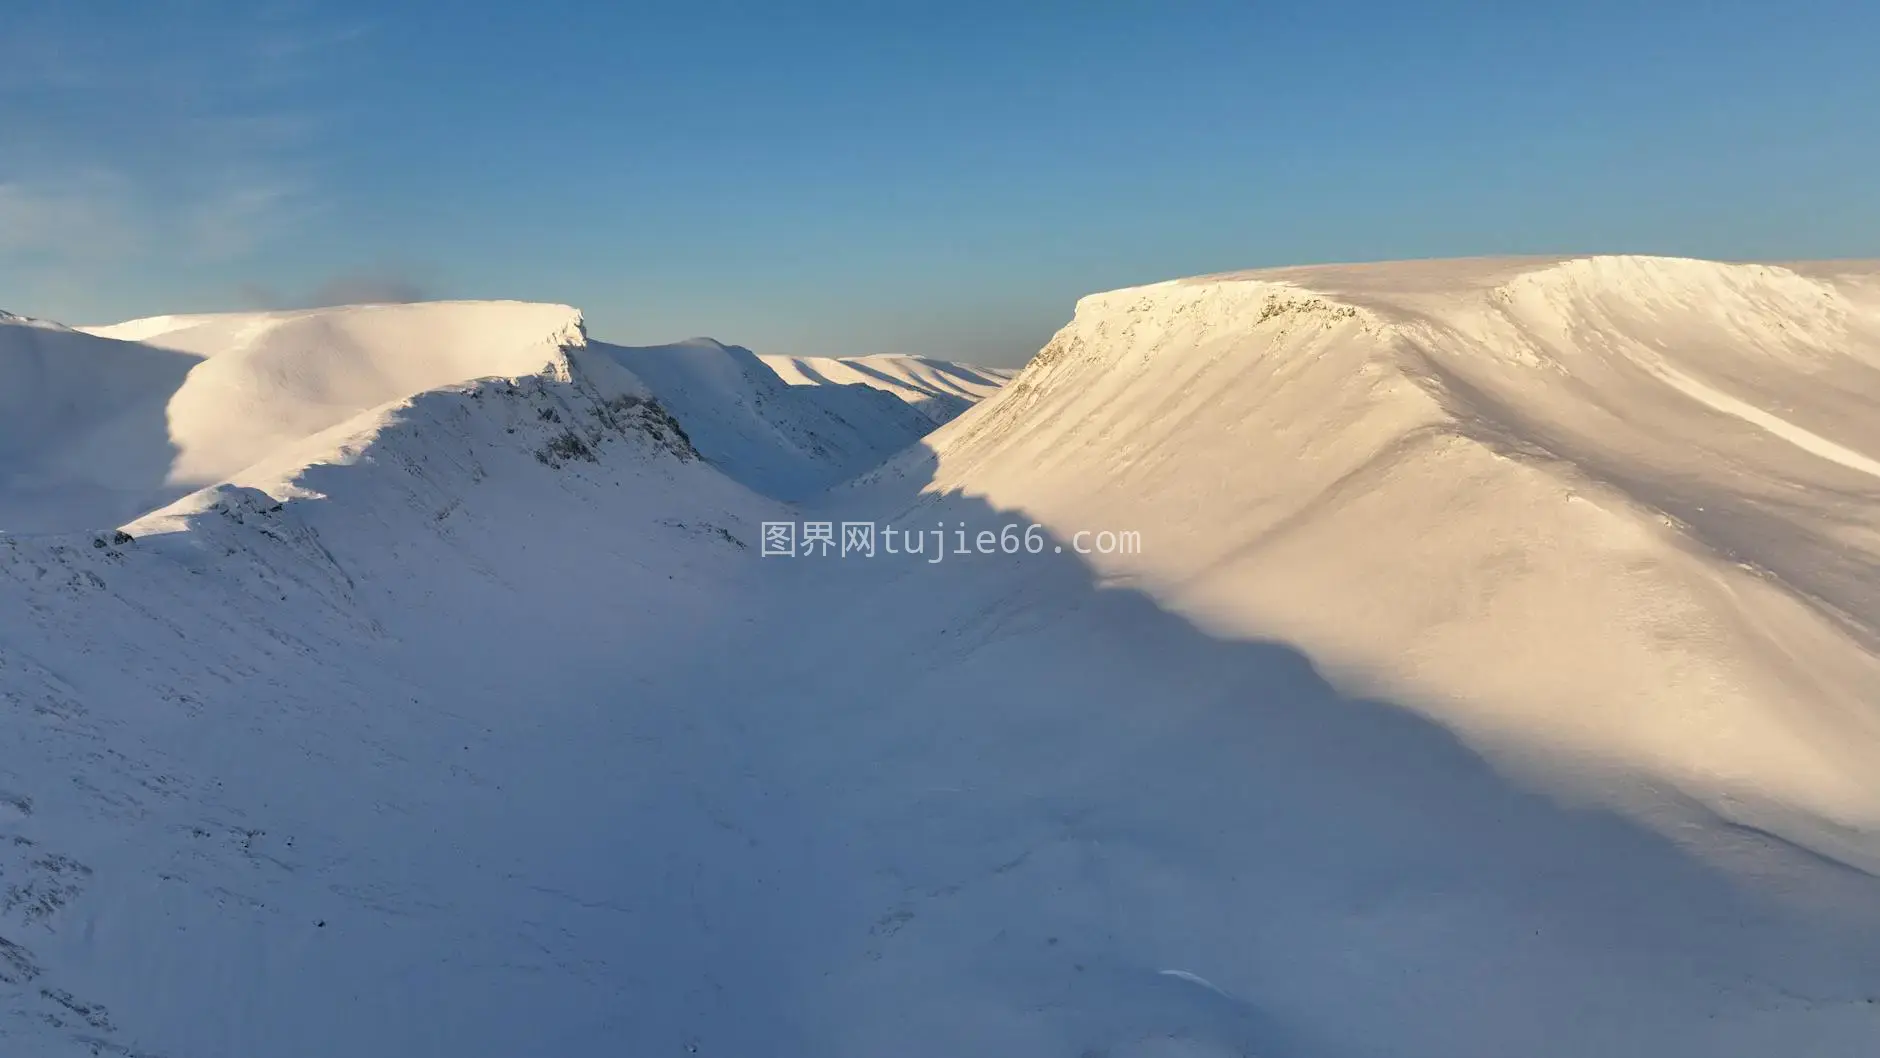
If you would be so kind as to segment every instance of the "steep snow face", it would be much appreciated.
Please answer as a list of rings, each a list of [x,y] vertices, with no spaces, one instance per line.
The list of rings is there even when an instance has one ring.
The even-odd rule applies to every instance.
[[[881,354],[846,358],[819,358],[768,356],[760,358],[790,385],[835,385],[864,384],[893,394],[912,405],[936,425],[944,424],[998,390],[1017,373],[1015,369],[987,368],[912,355]]]
[[[735,480],[771,496],[791,500],[804,498],[874,467],[915,442],[932,428],[932,420],[884,390],[866,385],[790,386],[752,351],[704,338],[667,346],[627,347],[595,343],[593,349],[616,360],[646,382],[658,399],[680,419],[703,455]]]
[[[86,332],[0,323],[0,375],[8,402],[21,404],[0,428],[0,445],[12,455],[13,484],[0,487],[0,531],[51,531],[113,525],[201,486],[224,480],[247,466],[369,409],[435,387],[486,376],[512,377],[554,368],[567,349],[583,342],[580,314],[567,306],[496,302],[471,302],[353,307],[307,311],[154,318]]]
[[[1066,533],[1082,528],[1140,531],[1141,555],[1093,559],[1175,609],[1229,635],[1279,635],[1306,648],[1350,687],[1398,694],[1512,768],[1535,771],[1563,788],[1654,813],[1666,781],[1722,814],[1874,870],[1880,860],[1880,490],[1880,420],[1880,301],[1868,266],[1811,270],[1646,258],[1498,260],[1287,269],[1171,282],[1084,298],[1073,320],[1006,390],[929,439],[940,463],[932,485],[1026,511]]]

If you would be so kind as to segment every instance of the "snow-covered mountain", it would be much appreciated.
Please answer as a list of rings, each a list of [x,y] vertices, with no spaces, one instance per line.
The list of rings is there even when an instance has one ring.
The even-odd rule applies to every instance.
[[[1226,635],[1285,635],[1360,690],[1386,688],[1510,762],[1518,758],[1572,789],[1670,783],[1740,823],[1797,837],[1819,851],[1879,870],[1880,763],[1880,421],[1867,412],[1880,388],[1880,272],[1864,264],[1783,267],[1629,257],[1547,261],[1473,261],[1288,269],[1187,280],[1093,296],[1017,380],[975,414],[935,434],[933,488],[960,488],[1059,526],[1123,526],[1144,534],[1143,555],[1114,562],[1161,601]]]
[[[838,358],[767,356],[760,358],[790,385],[836,385],[865,384],[894,394],[923,412],[936,425],[943,424],[998,390],[1017,373],[1016,369],[982,367],[905,354],[878,354],[865,356]]]
[[[665,407],[682,410],[706,459],[753,488],[792,498],[814,493],[880,462],[933,428],[916,401],[863,385],[788,386],[751,351],[705,339],[659,347],[633,348],[586,341],[580,312],[567,306],[504,302],[433,302],[288,311],[163,316],[77,330],[11,316],[0,319],[0,379],[7,381],[8,422],[0,428],[0,452],[8,456],[0,482],[0,531],[39,532],[115,525],[235,472],[378,405],[440,386],[486,376],[512,377],[541,371],[573,344],[610,357],[653,387]]]
[[[330,340],[242,355],[225,318],[167,318],[86,334],[33,324],[34,393],[0,396],[45,417],[4,435],[54,493],[95,463],[72,456],[79,423],[148,422],[225,356],[233,422],[206,443],[163,448],[126,482],[172,488],[180,451],[222,452],[234,470],[117,531],[0,535],[0,1055],[960,1054],[1558,1056],[1868,1055],[1880,1029],[1880,891],[1874,773],[1880,757],[1872,401],[1880,392],[1880,268],[1599,258],[1349,266],[1216,276],[1096,295],[1015,381],[855,482],[808,495],[881,454],[906,402],[863,386],[785,385],[747,352],[705,342],[638,351],[587,340],[568,308],[432,309],[489,314],[446,341],[419,325],[396,341],[338,309]],[[809,518],[928,533],[921,555],[760,558],[758,523]],[[1095,554],[1101,532],[1142,534],[1137,554]]]
[[[571,346],[540,373],[443,386],[371,409],[115,532],[0,538],[0,942],[0,1054],[440,1053],[438,1047],[528,1054],[562,1003],[585,1011],[598,995],[552,967],[591,956],[521,954],[581,932],[580,895],[527,864],[571,864],[612,839],[592,821],[569,830],[507,776],[512,764],[576,797],[622,760],[609,736],[581,751],[560,728],[575,713],[610,724],[636,679],[607,660],[623,648],[654,653],[740,619],[737,562],[767,505],[702,462],[672,421],[613,360]],[[446,996],[510,1014],[509,1029],[442,1016]],[[501,854],[459,854],[500,833]]]
[[[0,319],[0,396],[7,404],[0,445],[7,458],[0,475],[0,531],[34,532],[111,527],[204,486],[227,480],[245,468],[369,410],[431,388],[485,376],[513,376],[543,371],[581,337],[581,314],[567,306],[488,302],[403,305],[150,319],[85,332]]]

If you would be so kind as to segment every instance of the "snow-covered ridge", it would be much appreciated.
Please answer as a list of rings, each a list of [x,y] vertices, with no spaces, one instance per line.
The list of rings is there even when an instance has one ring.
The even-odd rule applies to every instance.
[[[1718,810],[1872,867],[1880,858],[1880,588],[1880,483],[1870,470],[1880,453],[1880,302],[1862,264],[1825,272],[1675,259],[1617,258],[1421,262],[1279,269],[1177,281],[1095,295],[1009,387],[928,439],[940,462],[933,489],[965,491],[1063,525],[1140,529],[1146,554],[1109,563],[1184,612],[1234,634],[1284,635],[1334,666],[1351,685],[1399,692],[1516,767],[1540,767],[1565,786],[1607,797],[1627,776],[1672,783]]]
[[[23,316],[2,310],[0,310],[0,324],[7,324],[35,327],[50,330],[65,331],[71,329],[60,323]]]
[[[609,447],[627,438],[650,454],[685,462],[700,458],[684,429],[639,380],[607,358],[570,345],[541,370],[512,377],[488,377],[461,384],[434,388],[386,403],[278,449],[216,484],[142,517],[124,527],[132,536],[188,530],[202,511],[216,507],[228,489],[247,490],[279,502],[327,498],[312,482],[330,480],[332,470],[362,463],[405,463],[414,476],[426,477],[425,466],[435,449],[461,444],[463,437],[502,431],[504,447],[525,450],[539,463],[556,471],[571,463],[598,463]]]
[[[195,489],[215,483],[370,410],[435,388],[479,378],[565,373],[566,352],[586,343],[580,312],[567,306],[503,302],[463,302],[158,318],[88,331],[30,329],[0,320],[0,372],[8,414],[0,429],[0,452],[7,453],[8,480],[0,480],[0,531],[53,531],[120,523]],[[135,334],[137,342],[111,337]]]
[[[995,392],[1017,373],[1015,369],[989,368],[919,356],[899,354],[876,354],[846,358],[765,356],[763,361],[790,385],[836,385],[863,384],[892,393],[911,404],[939,426]]]
[[[456,300],[241,312],[158,315],[111,324],[73,328],[93,335],[188,351],[204,356],[252,349],[269,330],[307,326],[311,321],[329,325],[358,342],[392,338],[402,331],[443,329],[454,335],[481,332],[486,342],[472,343],[486,348],[511,341],[519,334],[544,328],[560,343],[579,345],[586,339],[585,325],[580,311],[568,305],[507,300]],[[442,338],[431,338],[424,343],[432,348],[442,343]]]
[[[901,394],[861,385],[789,387],[751,351],[705,339],[659,347],[633,348],[589,342],[580,311],[564,305],[511,302],[432,302],[269,312],[163,316],[71,331],[0,320],[0,379],[10,382],[2,401],[20,406],[0,430],[0,532],[48,532],[120,524],[195,489],[236,478],[261,463],[248,479],[292,472],[295,462],[321,461],[321,438],[357,417],[418,394],[478,378],[566,377],[569,350],[586,350],[652,385],[648,395],[689,423],[704,457],[749,487],[778,496],[802,497],[867,469],[928,433],[934,422]]]
[[[542,372],[565,375],[566,351],[586,343],[580,311],[567,306],[504,302],[443,302],[197,317],[178,327],[143,337],[144,344],[205,357],[170,400],[167,410],[177,457],[171,477],[182,484],[220,480],[286,445],[338,425],[361,412],[434,388],[484,377],[517,377]]]

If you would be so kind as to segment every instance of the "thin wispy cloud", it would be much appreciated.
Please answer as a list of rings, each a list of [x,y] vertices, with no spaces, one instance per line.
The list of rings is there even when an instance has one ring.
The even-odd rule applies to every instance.
[[[278,235],[293,227],[303,193],[298,186],[282,182],[234,183],[194,203],[189,210],[184,221],[183,242],[196,258],[213,261],[233,260],[245,257]]]
[[[141,252],[145,243],[126,182],[114,174],[86,170],[57,182],[0,182],[0,260],[22,262],[30,266],[49,267],[120,260]]]
[[[15,289],[66,289],[156,267],[184,270],[239,262],[291,235],[319,215],[321,116],[305,101],[331,53],[357,37],[358,27],[326,25],[295,7],[230,8],[212,32],[200,32],[201,19],[115,17],[104,8],[28,1],[7,6],[8,29],[0,35],[0,279]],[[197,12],[201,5],[164,4],[160,14]]]

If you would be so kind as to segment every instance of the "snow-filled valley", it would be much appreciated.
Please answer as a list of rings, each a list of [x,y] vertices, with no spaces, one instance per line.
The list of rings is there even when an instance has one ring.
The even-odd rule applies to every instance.
[[[1459,261],[1287,269],[1188,279],[1095,295],[1017,377],[917,358],[773,359],[707,340],[636,349],[589,338],[574,308],[485,301],[164,318],[86,329],[0,317],[0,1056],[655,1055],[1870,1056],[1880,1045],[1880,365],[1880,264],[1745,265],[1630,257]],[[982,533],[1039,525],[1037,552],[763,558],[761,525],[781,520]],[[1140,553],[1079,554],[1090,531],[1140,534]]]

